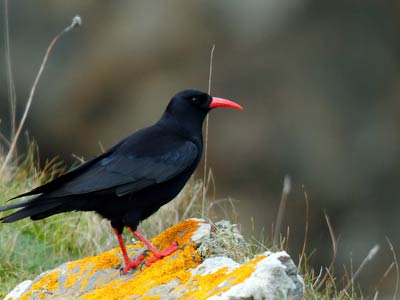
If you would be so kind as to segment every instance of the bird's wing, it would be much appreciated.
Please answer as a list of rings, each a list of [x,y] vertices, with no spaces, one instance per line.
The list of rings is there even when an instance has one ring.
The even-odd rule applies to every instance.
[[[158,144],[161,141],[153,141],[155,150],[148,154],[138,153],[134,151],[127,153],[123,151],[116,151],[111,155],[101,159],[91,166],[82,174],[65,184],[59,189],[52,194],[52,196],[62,196],[74,194],[83,194],[96,192],[113,189],[115,193],[119,196],[137,191],[158,183],[164,182],[181,173],[195,162],[198,156],[198,150],[195,144],[189,141],[182,141],[169,142],[167,146],[162,146]]]
[[[160,183],[178,175],[193,164],[200,155],[200,150],[195,143],[164,131],[155,125],[138,131],[115,145],[106,152],[57,178],[24,194],[19,195],[13,199],[25,196],[44,194],[40,197],[52,198],[75,195],[100,192],[105,190],[114,192],[118,195],[134,192],[154,184]]]
[[[120,142],[111,147],[107,152],[103,153],[92,159],[74,168],[60,176],[45,184],[31,190],[27,192],[16,196],[10,199],[11,200],[27,196],[35,195],[52,192],[67,182],[74,179],[78,177],[99,161],[111,155],[124,141],[120,141]]]
[[[20,195],[14,198],[31,195],[42,194],[46,197],[61,197],[69,195],[75,195],[100,192],[106,190],[115,192],[119,196],[140,190],[155,184],[163,182],[173,177],[178,175],[193,164],[198,157],[199,151],[197,147],[193,142],[175,137],[171,138],[167,136],[150,136],[146,135],[145,141],[141,138],[145,135],[138,134],[134,134],[131,139],[126,139],[114,146],[105,153],[66,173],[50,182],[24,194]]]

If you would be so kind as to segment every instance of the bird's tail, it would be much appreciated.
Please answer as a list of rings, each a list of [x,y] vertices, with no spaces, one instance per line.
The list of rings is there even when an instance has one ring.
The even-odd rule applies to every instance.
[[[44,218],[54,214],[68,211],[72,210],[65,207],[65,202],[58,198],[40,198],[40,196],[32,199],[28,199],[14,204],[11,204],[0,207],[0,212],[9,210],[17,208],[21,208],[21,209],[13,213],[2,218],[0,218],[0,222],[7,223],[11,223],[23,219],[30,216],[32,220],[36,220]]]

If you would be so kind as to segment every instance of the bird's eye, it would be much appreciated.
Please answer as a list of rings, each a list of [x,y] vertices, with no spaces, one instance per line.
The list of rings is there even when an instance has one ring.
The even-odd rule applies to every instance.
[[[198,99],[199,98],[193,97],[192,100],[193,103],[198,103],[199,102]]]

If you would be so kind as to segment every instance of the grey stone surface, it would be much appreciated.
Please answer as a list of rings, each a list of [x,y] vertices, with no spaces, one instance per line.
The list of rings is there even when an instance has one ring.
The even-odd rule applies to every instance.
[[[211,300],[220,300],[224,299],[229,300],[245,300],[249,299],[256,300],[268,300],[283,299],[300,300],[303,298],[304,288],[304,283],[301,277],[295,272],[296,268],[289,255],[285,251],[275,253],[267,252],[263,253],[266,257],[257,264],[255,271],[251,275],[251,276],[241,283],[233,286],[227,291],[209,298]]]
[[[32,280],[25,280],[16,286],[4,299],[17,299],[29,289],[32,283]]]

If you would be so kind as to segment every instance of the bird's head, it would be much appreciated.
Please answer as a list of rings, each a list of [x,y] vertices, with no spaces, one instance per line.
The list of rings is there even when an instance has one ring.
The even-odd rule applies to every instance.
[[[191,108],[185,108],[191,110],[196,110],[201,111],[207,113],[212,109],[218,107],[229,107],[237,109],[243,110],[242,106],[232,101],[225,99],[213,97],[204,92],[197,90],[191,89],[187,89],[189,90],[184,90],[176,94],[171,101],[170,105],[171,104],[175,106],[175,104],[179,105],[180,107],[191,106]]]
[[[169,123],[175,123],[174,127],[178,124],[184,129],[201,133],[201,127],[205,117],[210,110],[219,107],[228,107],[236,109],[243,110],[242,106],[232,101],[225,99],[213,97],[202,91],[191,89],[184,90],[176,94],[171,100],[167,107],[163,116],[160,121],[164,123],[166,121]]]

